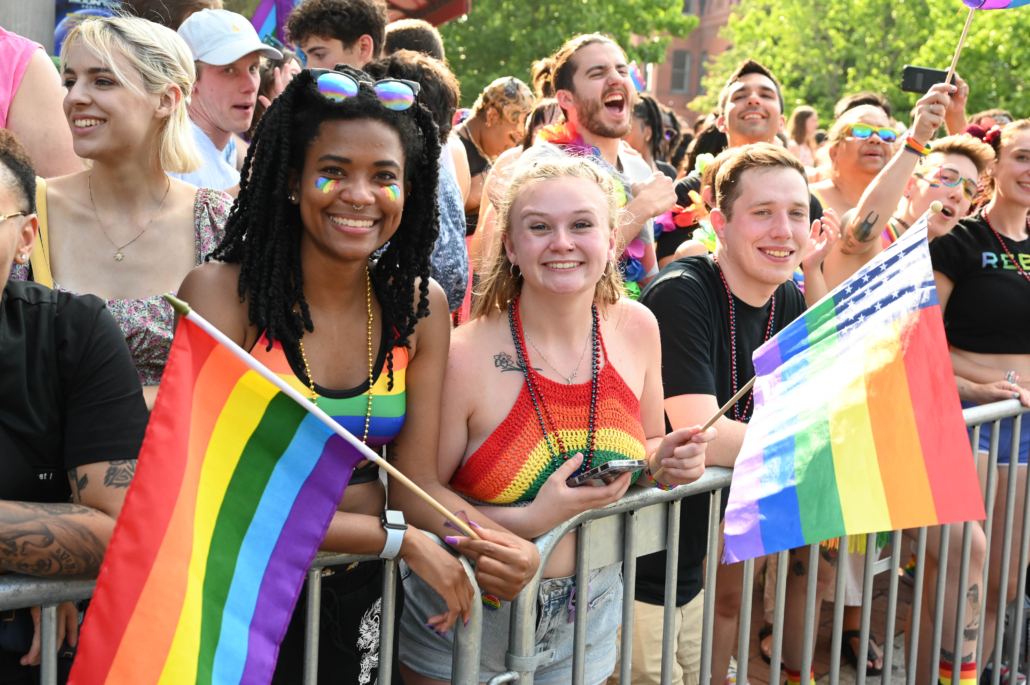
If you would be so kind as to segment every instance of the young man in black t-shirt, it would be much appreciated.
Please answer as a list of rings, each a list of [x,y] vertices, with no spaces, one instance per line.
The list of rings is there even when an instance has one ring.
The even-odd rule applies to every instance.
[[[772,73],[763,65],[753,59],[744,59],[738,66],[721,91],[718,102],[720,114],[715,123],[716,127],[727,135],[727,150],[757,143],[775,144],[776,134],[784,131],[785,121],[783,112],[784,106],[780,85]],[[663,233],[656,237],[656,252],[659,262],[675,255],[677,248],[688,239],[694,230],[694,226]],[[693,203],[688,192],[692,190],[701,195],[701,174],[692,169],[688,175],[676,182],[675,187],[678,205],[688,207]],[[823,207],[817,198],[810,195],[809,204],[809,220],[821,219]]]
[[[660,324],[667,430],[705,422],[754,375],[752,352],[805,311],[805,299],[790,277],[809,250],[828,251],[830,241],[824,239],[822,221],[809,222],[809,193],[803,165],[783,149],[766,143],[742,147],[723,161],[715,182],[711,220],[718,242],[714,255],[688,257],[668,265],[639,298],[655,315]],[[684,630],[700,634],[702,567],[706,555],[709,495],[700,495],[683,499],[676,602]],[[665,552],[639,558],[637,567],[634,675],[660,659],[660,652],[647,654],[648,624],[661,625],[665,577]],[[723,683],[735,637],[741,580],[739,566],[721,566],[717,586],[731,598],[716,602],[716,630],[713,648],[712,682]],[[714,424],[720,436],[708,447],[708,465],[733,466],[745,435],[754,401],[749,393]],[[799,669],[802,606],[788,607],[786,636],[791,636],[791,621],[796,622],[795,638],[785,640],[785,663]],[[803,596],[806,565],[799,555],[792,559],[788,582],[799,587]],[[688,675],[682,682],[697,683],[691,657],[677,653],[677,662]],[[723,578],[726,568],[736,572],[736,580],[727,583]],[[677,645],[691,644],[681,633],[676,640]],[[640,683],[652,681],[641,671]]]

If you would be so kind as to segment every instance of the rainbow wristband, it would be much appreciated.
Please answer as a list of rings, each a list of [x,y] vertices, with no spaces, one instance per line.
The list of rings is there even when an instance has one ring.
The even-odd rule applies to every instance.
[[[664,491],[669,491],[674,489],[678,486],[672,486],[661,483],[656,480],[653,476],[648,465],[645,471],[648,479],[651,484],[655,487],[660,489]]]
[[[904,149],[915,154],[922,158],[928,156],[932,151],[929,145],[922,145],[915,140],[910,136],[906,138]]]

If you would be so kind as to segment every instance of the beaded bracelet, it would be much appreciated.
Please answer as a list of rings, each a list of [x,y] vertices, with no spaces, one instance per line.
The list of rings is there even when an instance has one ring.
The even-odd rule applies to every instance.
[[[922,158],[928,156],[932,151],[929,145],[923,145],[921,144],[910,136],[907,136],[905,143],[905,150],[915,154]]]
[[[652,474],[649,465],[645,470],[648,479],[652,486],[656,487],[664,491],[669,491],[675,489],[676,486],[667,485],[659,482],[654,478]]]

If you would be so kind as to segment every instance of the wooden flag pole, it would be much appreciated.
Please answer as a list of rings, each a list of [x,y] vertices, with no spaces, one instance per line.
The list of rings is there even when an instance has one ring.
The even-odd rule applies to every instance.
[[[163,296],[169,302],[177,313],[197,325],[250,368],[294,400],[357,450],[367,459],[376,463],[436,510],[461,531],[474,540],[481,540],[480,536],[466,523],[446,508],[379,455],[341,426],[316,405],[311,402],[211,324],[191,309],[187,303],[170,294]]]
[[[712,427],[717,420],[721,417],[735,404],[752,388],[757,379],[757,374],[744,386],[701,427],[701,433]],[[661,467],[651,476],[656,479],[664,472],[664,467]]]
[[[956,69],[958,61],[969,31],[976,9],[970,8],[960,40],[957,47],[950,67],[945,80],[945,84],[950,84]]]

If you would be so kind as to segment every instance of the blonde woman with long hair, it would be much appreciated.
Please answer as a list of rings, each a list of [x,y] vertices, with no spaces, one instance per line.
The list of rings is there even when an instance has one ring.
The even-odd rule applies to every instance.
[[[64,113],[72,132],[75,154],[88,161],[88,170],[47,181],[36,194],[46,239],[37,248],[31,264],[14,264],[12,279],[30,279],[67,292],[96,295],[105,300],[123,330],[139,374],[148,406],[152,408],[173,336],[173,311],[160,295],[177,289],[185,276],[220,242],[231,199],[220,191],[202,189],[169,177],[166,173],[194,171],[200,161],[189,126],[186,101],[195,79],[195,68],[187,45],[173,30],[140,18],[117,17],[88,19],[70,32],[61,50],[61,66],[65,87]]]
[[[582,512],[620,500],[633,481],[647,485],[662,465],[661,488],[692,482],[703,474],[706,443],[716,436],[693,426],[666,436],[661,379],[661,350],[656,319],[646,308],[624,297],[616,260],[620,214],[615,180],[592,161],[558,154],[553,158],[518,164],[499,208],[496,226],[503,246],[485,273],[472,319],[454,332],[445,376],[438,463],[426,464],[421,480],[428,490],[444,484],[468,501],[468,517],[484,528],[502,529],[529,541]],[[536,668],[536,683],[570,682],[573,629],[568,608],[575,585],[575,534],[568,534],[542,569],[538,593],[541,602],[538,652],[553,650],[554,657]],[[404,578],[406,597],[400,656],[405,683],[425,685],[449,681],[452,638],[427,632],[421,625],[439,610],[439,600],[415,574]],[[621,564],[591,571],[589,588],[581,588],[590,607],[586,660],[586,683],[604,683],[616,664],[616,632],[621,620]],[[510,604],[502,601],[497,611],[485,611],[480,679],[487,680],[505,670]],[[614,459],[648,459],[649,472],[624,473],[608,485],[569,487],[566,479]],[[461,553],[475,552],[482,543],[452,537],[447,540]]]

